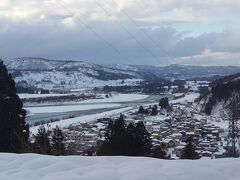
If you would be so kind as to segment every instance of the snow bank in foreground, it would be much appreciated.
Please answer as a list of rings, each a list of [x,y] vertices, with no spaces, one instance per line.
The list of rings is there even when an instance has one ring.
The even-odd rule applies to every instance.
[[[113,94],[113,96],[108,98],[100,99],[94,99],[82,101],[81,103],[99,103],[116,102],[126,102],[135,101],[148,98],[149,97],[148,95],[132,94]]]
[[[114,157],[84,157],[78,156],[60,157],[44,156],[32,154],[17,155],[15,154],[0,154],[0,179],[5,180],[82,180],[239,180],[240,178],[240,170],[239,172],[240,163],[239,159],[225,159],[213,160],[207,159],[195,161],[184,161],[180,160],[176,161],[169,161],[147,158]]]
[[[101,113],[90,115],[83,116],[69,119],[62,120],[51,123],[48,124],[53,128],[55,128],[56,126],[63,127],[61,128],[66,127],[72,124],[76,124],[80,122],[88,122],[96,120],[99,118],[109,117],[117,115],[121,113],[123,113],[132,109],[131,107],[126,107],[128,108],[122,108],[115,110],[108,111]],[[36,134],[38,132],[39,126],[33,126],[35,127],[31,127],[30,130],[33,134]],[[46,127],[48,126],[46,125],[45,125]]]
[[[66,112],[75,111],[90,110],[94,109],[111,108],[119,107],[122,105],[118,104],[110,104],[88,105],[81,105],[77,104],[75,105],[71,105],[59,106],[37,107],[30,107],[24,108],[27,110],[31,112],[31,114],[40,113],[49,113]]]

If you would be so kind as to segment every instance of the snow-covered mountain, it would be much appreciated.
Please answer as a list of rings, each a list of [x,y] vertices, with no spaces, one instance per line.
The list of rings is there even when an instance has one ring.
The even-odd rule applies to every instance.
[[[216,77],[230,75],[235,73],[239,73],[240,71],[240,66],[193,66],[179,65],[175,64],[163,67],[157,66],[136,65],[122,64],[116,64],[118,65],[112,64],[114,65],[106,65],[109,67],[113,67],[118,69],[131,71],[140,73],[141,74],[145,77],[160,77],[168,79],[199,79],[203,78],[208,79],[216,79],[212,77],[218,76]]]
[[[187,79],[203,77],[223,76],[235,73],[240,72],[240,67],[208,67],[190,66],[172,65],[164,67],[154,66],[117,64],[113,65],[99,65],[82,61],[62,60],[51,60],[40,58],[31,58],[27,57],[23,58],[7,59],[3,61],[12,74],[16,82],[21,85],[27,85],[45,89],[51,89],[62,88],[67,89],[78,88],[95,87],[107,85],[121,85],[123,81],[125,85],[131,85],[142,80],[178,79]]]
[[[100,65],[93,64],[80,61],[60,60],[51,60],[40,58],[17,58],[15,59],[9,59],[4,61],[9,71],[12,73],[15,80],[18,84],[26,85],[26,84],[40,88],[48,89],[57,88],[77,88],[94,87],[106,85],[116,85],[121,84],[122,80],[129,84],[134,83],[142,80],[141,76],[136,73],[129,71],[125,71],[114,68],[105,67]]]
[[[240,73],[232,75],[223,77],[216,80],[211,83],[208,91],[202,91],[201,96],[200,104],[202,104],[202,111],[212,115],[219,114],[221,111],[222,115],[225,110],[226,112],[226,104],[227,102],[236,97],[233,95],[239,94],[240,96]]]

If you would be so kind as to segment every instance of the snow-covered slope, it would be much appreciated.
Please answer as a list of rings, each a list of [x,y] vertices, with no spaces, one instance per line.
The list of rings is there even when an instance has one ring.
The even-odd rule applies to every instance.
[[[123,79],[127,84],[131,84],[141,80],[141,76],[136,73],[129,71],[125,71],[93,64],[80,61],[62,60],[51,60],[40,58],[18,58],[12,59],[3,60],[9,70],[13,73],[13,76],[16,82],[21,85],[27,85],[34,86],[38,88],[50,89],[63,88],[67,89],[70,88],[78,88],[95,87],[107,85],[120,85]]]
[[[119,69],[126,70],[134,72],[138,72],[146,77],[151,78],[154,76],[156,77],[160,77],[169,79],[192,79],[196,80],[199,79],[202,81],[203,79],[214,80],[218,77],[220,76],[224,76],[240,72],[240,67],[238,66],[208,66],[210,67],[204,66],[195,66],[179,65],[175,64],[163,67],[157,66],[138,65],[122,64],[116,64],[112,65],[108,65],[108,67],[113,67]]]
[[[38,88],[50,89],[65,88],[63,89],[74,88],[78,88],[95,87],[107,85],[120,85],[124,79],[125,85],[131,85],[137,81],[145,79],[146,80],[157,80],[159,81],[163,79],[184,79],[200,77],[211,77],[217,75],[227,75],[236,72],[240,72],[240,67],[207,67],[187,66],[173,65],[164,67],[140,65],[128,65],[124,64],[112,65],[99,65],[81,61],[63,60],[50,60],[41,58],[21,57],[23,58],[5,59],[4,62],[12,73],[15,80],[18,84],[26,86],[27,85],[34,86]]]
[[[235,98],[233,94],[240,94],[240,73],[232,75],[223,77],[214,81],[210,84],[210,91],[206,94],[204,94],[200,102],[202,111],[206,110],[207,107],[208,111],[211,111],[211,115],[218,115],[221,117],[223,117],[227,109],[226,107],[229,101],[233,98]]]
[[[174,161],[145,158],[115,157],[84,157],[78,156],[60,157],[46,156],[31,154],[15,155],[17,154],[0,154],[0,179],[3,180],[76,180],[239,180],[240,178],[240,170],[239,172],[240,163],[239,159],[221,159],[217,160],[205,159],[193,161],[181,160]]]
[[[7,66],[9,70],[49,70],[53,69],[58,66],[59,66],[64,63],[61,61],[50,61],[46,59],[40,58],[17,58],[15,59],[10,59],[4,60],[5,65]]]

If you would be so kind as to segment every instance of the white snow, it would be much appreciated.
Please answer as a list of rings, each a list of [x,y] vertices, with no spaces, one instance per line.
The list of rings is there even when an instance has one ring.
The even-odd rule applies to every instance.
[[[104,103],[113,102],[111,103],[118,102],[126,102],[135,101],[148,98],[149,96],[149,95],[133,94],[113,94],[112,97],[106,98],[104,96],[106,95],[102,95],[105,98],[103,99],[92,99],[83,101],[80,103]]]
[[[50,113],[65,112],[77,111],[86,110],[98,109],[107,108],[119,107],[122,105],[118,104],[103,104],[85,105],[77,104],[75,105],[70,105],[58,106],[54,106],[32,107],[28,107],[24,108],[28,111],[30,111],[31,114]]]
[[[100,118],[109,117],[115,116],[121,113],[128,111],[132,109],[131,107],[126,107],[128,108],[123,108],[115,110],[113,110],[101,113],[90,115],[83,116],[69,119],[62,120],[55,122],[47,124],[49,125],[46,125],[45,125],[47,129],[47,126],[50,125],[51,127],[55,128],[57,126],[62,127],[60,128],[66,127],[73,124],[78,124],[80,122],[88,122],[96,120]],[[36,134],[38,132],[39,126],[33,126],[35,127],[31,127],[30,130],[33,134]]]
[[[0,179],[3,180],[76,180],[239,180],[240,178],[240,170],[239,172],[240,163],[239,159],[217,159],[213,160],[209,159],[205,159],[193,161],[183,160],[162,160],[149,158],[125,157],[93,157],[71,156],[59,157],[38,155],[34,154],[25,154],[21,155],[13,154],[2,154],[0,156]]]
[[[186,96],[185,97],[177,99],[171,101],[172,104],[179,103],[185,104],[189,102],[194,102],[195,99],[199,97],[199,93],[188,93],[184,95]]]
[[[107,95],[105,94],[99,94],[98,96],[102,97],[100,98],[102,99],[94,99],[84,100],[78,103],[78,104],[93,103],[100,103],[123,102],[128,102],[140,100],[145,99],[149,97],[149,95],[135,94],[113,94],[108,98],[104,97]],[[66,96],[70,95],[74,95],[73,91],[71,94],[18,94],[18,95],[21,99],[26,98],[24,99],[36,98],[51,97]],[[77,89],[74,91],[85,90],[83,89]]]
[[[94,64],[84,62],[80,61],[71,61],[67,60],[63,61],[55,60],[50,60],[39,58],[18,58],[16,59],[7,59],[4,61],[9,70],[17,70],[21,71],[21,75],[18,76],[14,79],[16,83],[28,82],[28,84],[38,88],[49,89],[64,89],[66,90],[82,88],[88,88],[101,87],[107,85],[112,85],[116,86],[137,84],[143,80],[141,79],[135,79],[139,76],[137,73],[130,71],[123,71],[119,69],[110,68]],[[120,74],[130,77],[127,79],[124,78],[124,83],[120,80],[101,80],[97,77],[101,76],[100,72],[105,73],[110,73],[114,76]]]
[[[170,118],[165,115],[157,115],[155,116],[150,116],[145,118],[147,122],[148,121],[156,122],[160,121],[159,122],[163,121],[168,118]]]
[[[39,98],[48,97],[52,97],[65,96],[69,94],[29,94],[23,93],[25,94],[18,94],[18,95],[21,99],[26,98],[24,99],[33,98]]]

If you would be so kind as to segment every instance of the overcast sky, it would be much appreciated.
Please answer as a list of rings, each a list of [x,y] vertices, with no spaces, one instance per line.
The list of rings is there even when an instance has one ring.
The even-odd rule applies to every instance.
[[[80,60],[97,63],[121,63],[166,65],[175,63],[179,64],[210,65],[240,65],[240,1],[236,0],[0,0],[0,56],[3,58],[26,57],[41,57],[55,59],[65,59]]]

